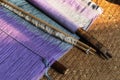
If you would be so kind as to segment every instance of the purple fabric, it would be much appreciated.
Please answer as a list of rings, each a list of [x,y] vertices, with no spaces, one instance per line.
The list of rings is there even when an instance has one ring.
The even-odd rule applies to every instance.
[[[43,58],[47,60],[50,65],[56,60],[57,60],[68,51],[71,47],[67,44],[51,36],[46,33],[42,32],[37,33],[38,28],[37,30],[36,28],[36,32],[30,30],[27,26],[31,27],[35,27],[33,25],[29,24],[21,18],[20,18],[11,12],[7,10],[4,8],[0,7],[0,80],[39,80],[44,73],[47,68],[46,68],[44,63],[42,60]]]
[[[44,56],[45,57],[49,59],[52,58],[50,57],[57,54],[55,53],[60,53],[58,52],[63,50],[64,51],[62,47],[58,48],[57,46],[62,45],[60,40],[59,42],[58,39],[54,39],[53,37],[53,41],[54,40],[58,43],[53,43],[52,39],[50,38],[52,37],[44,39],[42,36],[42,33],[41,36],[37,35],[33,35],[33,33],[32,33],[22,24],[21,24],[14,19],[14,18],[6,16],[6,15],[5,13],[1,13],[0,11],[0,15],[2,15],[0,18],[1,18],[0,23],[1,24],[2,24],[4,25],[0,27],[0,29],[4,30],[6,32],[14,38],[18,40],[18,41],[22,43],[26,46],[27,46],[31,49],[35,51],[37,53]],[[44,51],[45,46],[47,50],[46,53],[44,53],[45,49]],[[48,44],[51,48],[49,49],[50,48],[46,46],[48,46]],[[53,53],[50,51],[54,51],[54,53]],[[50,55],[49,51],[50,52],[52,53]]]
[[[75,27],[78,25],[76,25],[71,21],[64,17],[63,15],[59,14],[59,12],[55,10],[55,9],[50,6],[48,5],[50,4],[46,4],[48,3],[43,0],[29,0],[29,1],[42,10],[48,15],[52,17],[53,18],[58,21],[58,19],[61,24],[64,24],[64,27],[65,25],[68,29],[73,31],[73,32],[77,30]],[[70,27],[67,27],[68,26]]]
[[[57,21],[61,24],[66,28],[70,30],[72,32],[76,32],[79,27],[79,25],[74,22],[60,13],[58,10],[51,6],[52,5],[48,3],[47,0],[27,0],[37,7],[43,11],[48,15]],[[86,30],[98,15],[102,13],[100,12],[99,14],[99,11],[97,12],[91,8],[86,4],[89,4],[84,2],[84,1],[79,2],[81,1],[77,2],[77,0],[56,0],[58,1],[64,3],[62,4],[68,3],[66,4],[71,6],[71,9],[73,9],[73,11],[81,13],[79,14],[82,15],[90,20],[86,25],[81,26],[82,28]]]
[[[45,67],[41,59],[42,58],[34,54],[29,50],[25,48],[25,47],[20,44],[15,40],[6,34],[5,32],[1,31],[1,28],[0,30],[0,79],[3,80],[19,80],[17,79],[22,80],[38,80],[39,77],[43,75],[44,74],[40,75],[40,74],[45,68]]]

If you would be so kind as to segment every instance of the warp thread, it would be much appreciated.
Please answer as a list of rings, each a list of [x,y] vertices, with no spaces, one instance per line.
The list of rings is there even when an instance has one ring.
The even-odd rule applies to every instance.
[[[40,27],[40,29],[45,30],[43,31],[47,32],[52,35],[59,38],[60,39],[66,42],[70,43],[74,45],[77,45],[75,44],[79,41],[75,39],[62,33],[53,29],[56,29],[52,27],[53,28],[48,27],[46,24],[40,23],[41,22],[35,19],[30,16],[28,16],[28,15],[21,12],[6,4],[1,2],[1,5],[5,7],[14,12],[20,16],[23,17],[28,21],[32,22],[36,27]]]
[[[48,71],[50,67],[50,66],[47,60],[45,59],[43,59],[43,63],[44,63],[46,68],[47,68],[45,72],[45,75],[48,80],[52,80],[52,78],[48,75]]]
[[[5,2],[1,2],[1,5],[5,7],[14,12],[28,21],[29,21],[35,25],[39,28],[40,26],[40,29],[44,30],[44,31],[49,33],[50,34],[51,34],[56,37],[64,41],[77,47],[85,51],[87,51],[85,50],[87,49],[82,46],[88,47],[89,47],[89,46],[72,37],[70,35],[66,34],[63,32],[62,32],[59,30],[55,28],[54,28],[48,24],[43,21],[39,19],[38,19],[30,14],[27,13],[22,10],[23,9],[18,8],[15,6],[9,3],[4,1]],[[90,52],[89,50],[89,52],[93,54],[95,51],[92,47]],[[43,26],[40,25],[43,24]]]
[[[52,80],[48,74],[48,69],[49,71],[50,66],[47,60],[48,59],[46,59],[40,55],[39,55],[35,52],[20,42],[9,34],[4,31],[1,29],[0,28],[1,34],[3,32],[4,33],[10,37],[23,46],[27,49],[29,50],[36,55],[42,58],[42,62],[44,63],[46,69],[45,72],[45,76],[46,76],[48,80]],[[7,36],[6,39],[5,37],[3,41],[6,40]],[[10,41],[10,40],[9,39],[9,41]],[[8,45],[7,44],[7,46],[8,46]],[[8,50],[9,50],[9,49],[8,48]],[[7,51],[6,50],[6,52],[7,52]]]
[[[20,42],[25,45],[24,46],[26,45],[28,47],[29,46],[30,49],[34,50],[35,52],[36,50],[34,50],[34,48],[32,48],[26,42],[25,43],[23,43],[23,41],[21,41],[21,39],[24,40],[25,38],[22,38],[23,35],[19,35],[21,34],[24,33],[24,35],[25,35],[30,38],[30,39],[35,41],[37,39],[40,40],[40,41],[36,41],[36,42],[34,42],[35,43],[39,44],[38,48],[39,47],[39,49],[38,50],[41,50],[46,47],[40,47],[40,45],[46,46],[45,45],[48,46],[48,45],[51,46],[52,44],[51,41],[48,42],[48,41],[45,42],[45,41],[40,43],[40,41],[42,41],[42,40],[40,40],[40,39],[43,39],[41,38],[39,39],[35,34],[32,33],[31,35],[31,32],[29,30],[26,30],[26,28],[23,28],[23,24],[27,23],[24,21],[22,20],[19,21],[19,18],[17,18],[18,16],[16,17],[15,14],[13,14],[11,15],[11,13],[9,12],[6,14],[4,13],[4,10],[6,10],[5,12],[7,12],[7,10],[2,8],[2,7],[0,7],[0,13],[1,15],[0,15],[0,19],[1,21],[0,21],[1,24],[0,25],[1,25],[1,28],[0,29],[5,31],[4,32],[6,32],[8,35],[12,37],[12,40],[14,38],[14,41],[15,39],[19,40],[19,42]],[[61,42],[60,43],[56,43],[57,45],[55,46],[54,48],[51,47],[51,48],[49,47],[50,49],[48,51],[50,51],[49,53],[53,54],[55,57],[57,54],[62,54],[66,52],[66,50],[68,50],[70,48],[71,48],[66,46],[66,49],[64,45],[64,49],[60,49],[63,45],[60,44]],[[30,74],[30,71],[32,72],[31,70],[27,72],[27,71],[25,71],[27,73],[26,76],[24,75],[22,75],[20,79],[23,79],[24,78],[24,79],[31,79],[33,77],[34,77],[32,74]],[[8,40],[7,37],[2,40],[2,38],[0,38],[1,41],[1,43],[2,41],[7,41]],[[4,78],[6,75],[9,75],[10,74],[10,71],[9,70],[7,70],[8,71],[7,74],[5,75],[5,76],[3,75]],[[12,31],[13,28],[12,27],[16,27],[17,28],[17,30]],[[10,76],[8,78],[6,77],[7,79],[3,79],[2,77],[0,78],[4,80],[8,80],[8,79]],[[12,73],[12,75],[15,73],[18,74],[16,71],[19,69],[16,70],[14,73]],[[48,35],[48,38],[46,38],[46,40],[51,37],[49,37],[50,35]],[[7,48],[8,47],[2,46],[1,48],[5,47],[4,48]],[[17,30],[20,31],[19,34],[18,34]],[[36,48],[37,45],[32,46]],[[12,77],[10,79],[14,80],[14,78]],[[26,26],[32,26],[30,24]],[[5,71],[0,68],[1,69],[1,71]],[[6,52],[5,56],[8,53]],[[30,78],[30,75],[32,75],[31,78]],[[23,21],[23,23],[22,24],[20,24]],[[23,32],[21,32],[21,30],[23,30]],[[41,51],[37,52],[37,54]],[[19,57],[18,60],[19,61],[19,59],[21,60]],[[24,65],[22,65],[20,67],[24,66]],[[15,77],[19,77],[16,75]],[[20,38],[18,38],[18,35]],[[6,46],[9,46],[6,44]],[[30,58],[26,60],[29,60]],[[39,66],[37,65],[38,68],[40,65]],[[30,75],[28,75],[28,72]],[[17,62],[18,63],[20,64],[19,62]],[[15,68],[14,66],[12,67]],[[10,18],[9,16],[11,16]],[[21,27],[20,29],[19,27]],[[23,29],[21,29],[22,27]],[[28,36],[28,34],[30,35]],[[1,37],[3,36],[1,35]],[[53,50],[55,50],[54,52]],[[51,56],[53,58],[52,55]],[[37,63],[38,64],[39,61]],[[15,65],[16,62],[14,64]],[[56,42],[56,41],[53,41]],[[13,45],[13,46],[16,47]],[[4,50],[7,51],[7,50]],[[12,53],[12,50],[11,53]],[[51,65],[51,62],[50,65]],[[47,66],[46,66],[47,69]],[[41,71],[40,69],[39,70]],[[21,22],[19,23],[19,22]],[[11,24],[13,24],[11,25]],[[25,33],[27,33],[25,34]],[[30,36],[32,36],[30,37]],[[35,36],[33,37],[33,36]],[[43,43],[41,44],[41,43]],[[55,48],[55,47],[57,47]],[[26,52],[27,53],[27,51]],[[46,52],[44,51],[44,52]],[[45,54],[43,53],[43,54]],[[55,54],[56,53],[56,55]],[[48,56],[48,57],[50,57]],[[48,59],[47,59],[49,61]],[[2,67],[0,66],[0,67]],[[43,69],[41,68],[41,69]],[[35,74],[37,74],[35,73]],[[29,78],[28,77],[29,76]],[[24,77],[22,78],[22,77]],[[14,16],[14,17],[13,16]],[[17,27],[16,26],[17,26]],[[21,32],[21,33],[20,32]],[[16,33],[17,33],[17,34]],[[37,33],[38,34],[38,33]],[[33,35],[32,34],[33,34]],[[42,35],[42,34],[41,34]],[[4,36],[5,37],[5,36]],[[42,37],[42,36],[41,36]],[[47,36],[46,36],[47,37]],[[36,37],[36,38],[35,37]],[[21,38],[21,39],[20,38]],[[53,39],[54,40],[54,39]],[[58,39],[57,39],[58,40]],[[18,42],[18,41],[17,41]],[[32,42],[33,43],[33,42]],[[46,42],[47,42],[47,43]],[[30,44],[31,44],[31,43]],[[63,44],[63,43],[62,43]],[[28,48],[27,48],[28,49]],[[9,50],[9,49],[8,49]],[[15,49],[14,49],[15,50]],[[56,50],[55,50],[56,49]],[[20,51],[20,50],[19,50]],[[4,53],[5,53],[5,52]],[[57,53],[58,52],[58,53]],[[9,56],[9,55],[8,55]],[[36,59],[35,59],[36,60]],[[27,61],[26,61],[27,62]],[[36,64],[36,63],[35,63]],[[32,66],[32,65],[31,65]],[[17,66],[16,66],[17,67]],[[6,67],[5,67],[6,68]],[[25,69],[26,70],[26,69]],[[24,70],[23,70],[24,71]],[[39,71],[38,71],[39,72]],[[8,72],[9,72],[9,73]],[[33,74],[34,74],[34,73]],[[2,75],[1,75],[2,76]],[[36,76],[36,75],[35,75]]]

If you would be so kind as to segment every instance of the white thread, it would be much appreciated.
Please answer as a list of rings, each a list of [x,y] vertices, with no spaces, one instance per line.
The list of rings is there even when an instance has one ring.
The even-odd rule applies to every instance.
[[[86,50],[86,54],[89,54],[89,52],[91,48],[90,48]]]

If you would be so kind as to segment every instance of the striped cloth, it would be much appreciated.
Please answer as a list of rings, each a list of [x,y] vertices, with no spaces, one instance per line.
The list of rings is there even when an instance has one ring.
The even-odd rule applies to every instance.
[[[45,12],[48,15],[57,21],[66,28],[70,30],[70,31],[74,33],[78,30],[77,29],[81,27],[85,29],[89,28],[92,23],[96,18],[97,17],[103,12],[101,8],[93,2],[89,0],[28,0],[30,3],[37,7],[41,10]]]

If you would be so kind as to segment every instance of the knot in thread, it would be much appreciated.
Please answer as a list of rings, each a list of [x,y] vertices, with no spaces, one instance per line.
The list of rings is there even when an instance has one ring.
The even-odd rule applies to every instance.
[[[45,66],[46,70],[44,75],[46,76],[47,80],[51,80],[53,79],[49,76],[48,71],[50,67],[50,66],[47,60],[45,59],[42,60]]]
[[[86,54],[89,54],[89,52],[91,48],[89,47],[90,48],[86,50]]]

